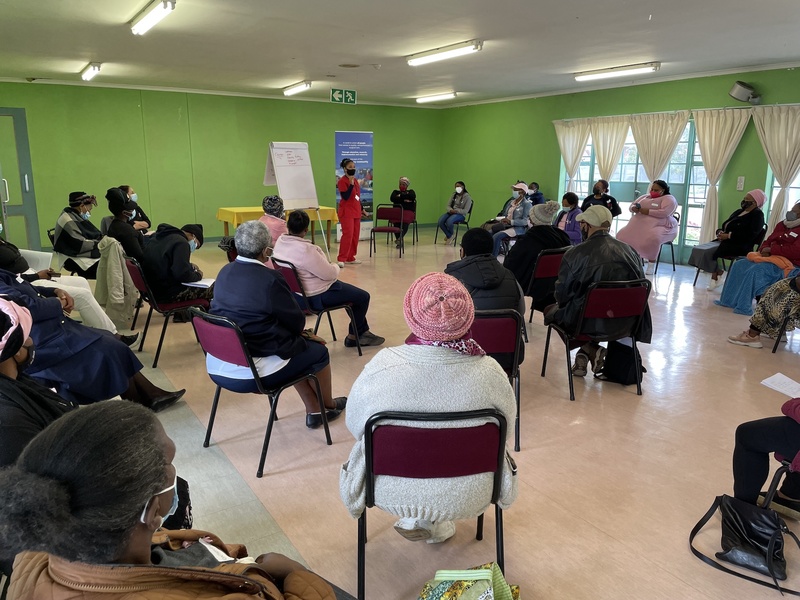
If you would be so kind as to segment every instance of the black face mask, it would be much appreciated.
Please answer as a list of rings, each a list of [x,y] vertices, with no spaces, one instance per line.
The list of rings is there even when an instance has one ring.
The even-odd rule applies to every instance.
[[[354,169],[348,169],[347,168],[346,173],[348,176],[354,176],[356,172],[356,170]]]
[[[750,202],[745,200],[743,200],[740,205],[743,210],[748,208],[748,207],[750,204]]]
[[[35,356],[35,345],[31,344],[30,346],[22,346],[27,349],[27,355],[25,360],[21,362],[17,362],[17,367],[19,372],[23,372],[31,365],[34,360]]]
[[[582,241],[586,241],[588,239],[589,233],[588,229],[581,227],[580,229]]]

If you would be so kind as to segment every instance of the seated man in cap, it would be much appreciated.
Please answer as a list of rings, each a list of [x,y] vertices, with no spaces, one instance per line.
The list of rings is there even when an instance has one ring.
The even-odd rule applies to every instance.
[[[203,273],[198,267],[190,262],[191,253],[203,245],[203,229],[201,224],[187,224],[179,229],[169,224],[160,224],[152,238],[146,245],[142,264],[146,278],[157,300],[164,302],[174,302],[202,298],[209,299],[213,298],[213,284],[209,287],[192,287],[183,284],[197,282],[203,278]],[[186,318],[176,315],[176,322]]]
[[[492,256],[493,241],[491,233],[481,228],[472,228],[462,235],[460,251],[461,260],[450,263],[445,269],[445,273],[451,275],[460,281],[469,292],[474,304],[475,310],[487,310],[508,309],[515,310],[521,315],[525,315],[525,303],[523,293],[513,274]],[[513,357],[505,354],[491,355],[507,370],[512,367]],[[520,364],[524,357],[524,345],[520,344]]]
[[[141,262],[144,255],[144,236],[141,230],[137,230],[131,222],[138,211],[137,203],[129,199],[126,193],[120,188],[110,188],[106,194],[109,210],[115,216],[108,228],[108,236],[119,241],[126,255]]]
[[[67,256],[86,260],[76,262],[69,258],[64,264],[67,268],[86,278],[92,279],[96,277],[97,266],[100,256],[98,244],[103,235],[89,220],[92,206],[97,206],[96,197],[81,191],[69,193],[69,206],[63,210],[56,223],[54,235],[54,251]]]
[[[568,330],[574,329],[581,314],[589,285],[601,281],[627,281],[645,278],[639,255],[633,248],[611,236],[609,232],[613,216],[605,206],[593,205],[577,217],[585,241],[567,250],[562,261],[555,289],[556,303],[545,311],[545,324],[556,323]],[[587,374],[587,366],[590,361],[596,374],[601,371],[605,361],[606,350],[595,342],[588,342],[582,346],[578,352],[572,369],[573,375],[582,377]],[[648,309],[636,337],[637,341],[650,343],[652,328],[650,314]],[[613,334],[608,323],[598,320],[595,326],[597,333]]]

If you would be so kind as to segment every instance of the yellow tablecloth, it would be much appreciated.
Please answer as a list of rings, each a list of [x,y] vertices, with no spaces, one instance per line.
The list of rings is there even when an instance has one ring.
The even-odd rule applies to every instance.
[[[234,229],[244,222],[258,219],[265,214],[262,207],[220,207],[217,212],[217,219],[223,223],[224,227],[224,235],[229,236],[229,225],[233,223]],[[335,207],[330,207],[320,206],[319,211],[320,219],[327,222],[326,230],[327,234],[328,245],[330,248],[331,226],[338,222],[338,217]],[[304,209],[311,222],[311,228],[312,242],[315,242],[315,225],[317,221],[317,211],[314,209]],[[286,211],[287,218],[291,211]]]

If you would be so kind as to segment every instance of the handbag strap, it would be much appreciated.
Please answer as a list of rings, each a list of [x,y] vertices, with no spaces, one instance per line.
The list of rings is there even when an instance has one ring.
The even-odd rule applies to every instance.
[[[800,592],[790,589],[780,587],[773,573],[773,579],[774,583],[767,582],[738,572],[728,568],[711,558],[702,553],[694,547],[693,540],[699,532],[708,522],[718,509],[722,500],[722,496],[717,496],[709,509],[703,517],[699,520],[690,533],[689,539],[690,549],[694,555],[707,564],[717,569],[765,587],[776,589],[783,595],[785,593],[796,596],[800,596]],[[773,572],[772,565],[772,553],[776,540],[780,533],[780,530],[775,532],[769,543],[768,556],[768,565],[771,573]],[[796,542],[800,548],[800,541],[787,527],[785,530]]]

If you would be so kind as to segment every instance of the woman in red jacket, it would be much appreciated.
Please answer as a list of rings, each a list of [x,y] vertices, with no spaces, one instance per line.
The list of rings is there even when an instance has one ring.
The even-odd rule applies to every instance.
[[[361,191],[359,181],[355,178],[356,170],[354,160],[346,158],[341,161],[340,165],[344,170],[344,174],[338,181],[337,188],[341,197],[338,207],[338,216],[342,232],[337,260],[341,268],[346,264],[361,264],[362,261],[356,259],[357,250],[360,233],[360,224],[362,216],[367,216],[360,203]]]

